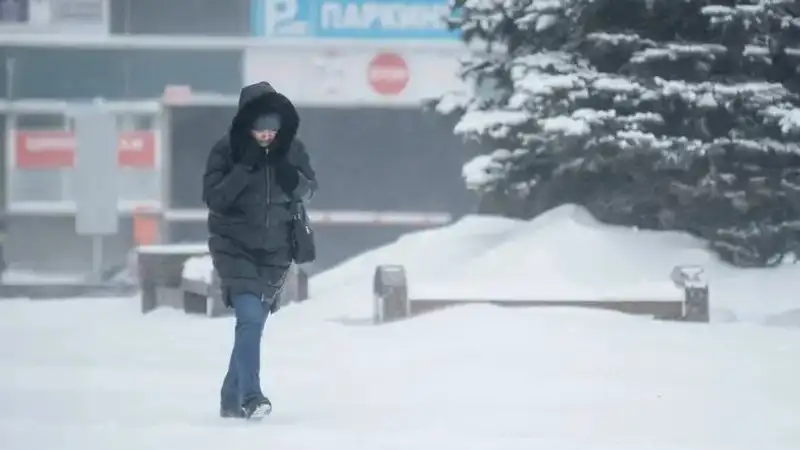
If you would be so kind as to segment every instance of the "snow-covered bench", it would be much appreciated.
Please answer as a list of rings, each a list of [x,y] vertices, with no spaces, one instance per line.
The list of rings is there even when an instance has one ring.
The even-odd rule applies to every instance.
[[[204,255],[191,257],[184,262],[181,279],[181,288],[183,299],[184,311],[188,313],[201,314],[211,317],[227,315],[228,311],[223,302],[219,280],[214,270],[210,255]]]
[[[376,268],[373,279],[374,305],[374,322],[383,323],[415,316],[423,313],[457,305],[470,304],[488,304],[513,307],[541,307],[545,306],[598,308],[632,314],[652,316],[657,319],[708,323],[709,319],[709,301],[708,286],[703,276],[703,269],[698,266],[676,266],[669,276],[676,288],[676,295],[670,299],[636,298],[570,299],[549,300],[545,299],[510,299],[486,297],[462,298],[443,296],[439,295],[415,298],[409,295],[409,287],[405,268],[401,265],[381,265]]]
[[[170,307],[182,310],[188,314],[201,314],[211,317],[229,315],[232,311],[224,305],[218,280],[206,244],[170,244],[140,247],[137,257],[141,290],[141,311],[145,313],[160,307]],[[306,272],[293,265],[280,300],[285,303],[305,300],[308,296],[308,281]]]
[[[208,254],[207,244],[167,244],[161,245],[142,246],[137,249],[137,261],[141,294],[141,311],[146,313],[162,306],[166,306],[185,310],[184,297],[182,289],[184,266],[185,262],[191,258]]]
[[[209,255],[191,257],[184,263],[182,277],[182,289],[184,293],[184,307],[187,312],[198,313],[203,313],[211,317],[231,314],[232,310],[225,307],[223,300],[218,277],[213,267],[212,259]],[[308,296],[308,278],[306,272],[296,265],[292,265],[279,300],[284,304],[306,300]]]

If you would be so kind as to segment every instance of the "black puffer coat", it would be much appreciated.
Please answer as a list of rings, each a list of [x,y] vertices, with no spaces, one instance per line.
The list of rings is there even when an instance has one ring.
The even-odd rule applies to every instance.
[[[291,262],[290,245],[291,199],[309,199],[316,189],[316,178],[303,144],[296,137],[299,125],[299,117],[293,104],[265,81],[244,87],[241,91],[238,111],[231,124],[229,133],[216,143],[208,156],[203,183],[203,199],[209,210],[208,220],[209,246],[214,265],[222,281],[224,298],[230,306],[230,297],[243,293],[252,293],[273,302],[282,286]],[[253,120],[259,115],[268,112],[280,113],[282,125],[263,163],[254,168],[243,167],[239,162],[246,146],[255,145],[250,130]]]

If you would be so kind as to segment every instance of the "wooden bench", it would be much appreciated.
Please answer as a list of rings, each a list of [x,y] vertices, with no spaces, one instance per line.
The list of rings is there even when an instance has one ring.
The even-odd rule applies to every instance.
[[[677,289],[683,290],[683,299],[662,300],[623,299],[591,300],[578,299],[572,300],[549,300],[545,299],[515,300],[498,298],[494,299],[478,299],[456,298],[440,299],[410,298],[405,268],[401,265],[381,265],[376,268],[373,280],[374,308],[374,322],[379,324],[403,319],[452,306],[470,304],[489,304],[508,307],[579,307],[612,310],[630,314],[651,316],[656,319],[707,323],[709,319],[709,296],[708,287],[702,276],[704,270],[697,266],[677,266],[670,275]]]
[[[185,310],[183,288],[183,271],[184,263],[190,258],[209,254],[206,244],[167,244],[163,245],[142,246],[137,249],[137,257],[138,275],[141,292],[141,310],[143,314],[161,307],[169,307]]]
[[[219,317],[233,314],[233,310],[225,306],[222,296],[220,281],[215,270],[210,274],[211,284],[201,280],[183,279],[181,285],[184,311],[189,314],[201,314],[211,317]],[[278,300],[283,306],[293,302],[302,302],[308,298],[308,277],[305,271],[293,264],[286,279],[284,287]]]
[[[138,267],[141,296],[141,312],[146,313],[161,307],[166,307],[183,310],[187,314],[201,314],[211,318],[230,315],[233,311],[223,303],[219,280],[216,273],[208,273],[206,278],[212,282],[184,277],[184,266],[190,258],[209,256],[208,247],[204,244],[169,244],[140,247],[137,250],[136,263]],[[308,299],[308,276],[305,271],[293,265],[289,273],[280,299],[283,303],[301,301]]]
[[[182,310],[188,314],[200,314],[210,317],[219,317],[231,314],[232,310],[224,305],[219,280],[215,272],[207,274],[212,282],[184,277],[184,265],[190,258],[207,256],[209,253],[206,244],[166,244],[168,245],[145,246],[137,249],[137,261],[141,294],[141,310],[144,314],[160,307],[168,307]],[[293,265],[288,276],[280,300],[284,303],[302,301],[308,298],[308,277],[305,271]]]

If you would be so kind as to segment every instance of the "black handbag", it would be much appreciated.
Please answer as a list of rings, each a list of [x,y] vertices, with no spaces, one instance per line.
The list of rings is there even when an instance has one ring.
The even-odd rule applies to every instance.
[[[306,209],[302,201],[297,200],[292,202],[291,247],[291,255],[294,262],[300,264],[316,261],[316,249],[314,235]]]

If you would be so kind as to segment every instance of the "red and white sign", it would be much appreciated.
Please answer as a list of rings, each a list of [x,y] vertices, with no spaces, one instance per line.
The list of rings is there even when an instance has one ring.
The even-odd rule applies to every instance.
[[[378,53],[369,63],[367,69],[367,75],[368,81],[372,89],[377,93],[383,95],[392,96],[400,94],[406,87],[410,80],[410,70],[404,58],[396,53]]]
[[[460,67],[459,59],[465,52],[458,44],[451,49],[418,47],[406,48],[400,45],[393,48],[384,43],[355,48],[322,46],[318,45],[259,48],[249,48],[245,51],[243,65],[243,85],[267,80],[279,91],[290,98],[296,105],[312,107],[399,107],[419,108],[421,101],[458,88],[462,82],[458,75]],[[282,68],[276,72],[275,67]]]
[[[74,163],[74,153],[76,144],[73,132],[60,130],[24,131],[16,130],[14,136],[16,167],[23,168],[55,168],[72,167]],[[118,161],[119,165],[125,167],[154,168],[156,161],[156,134],[152,131],[128,131],[119,133]]]

